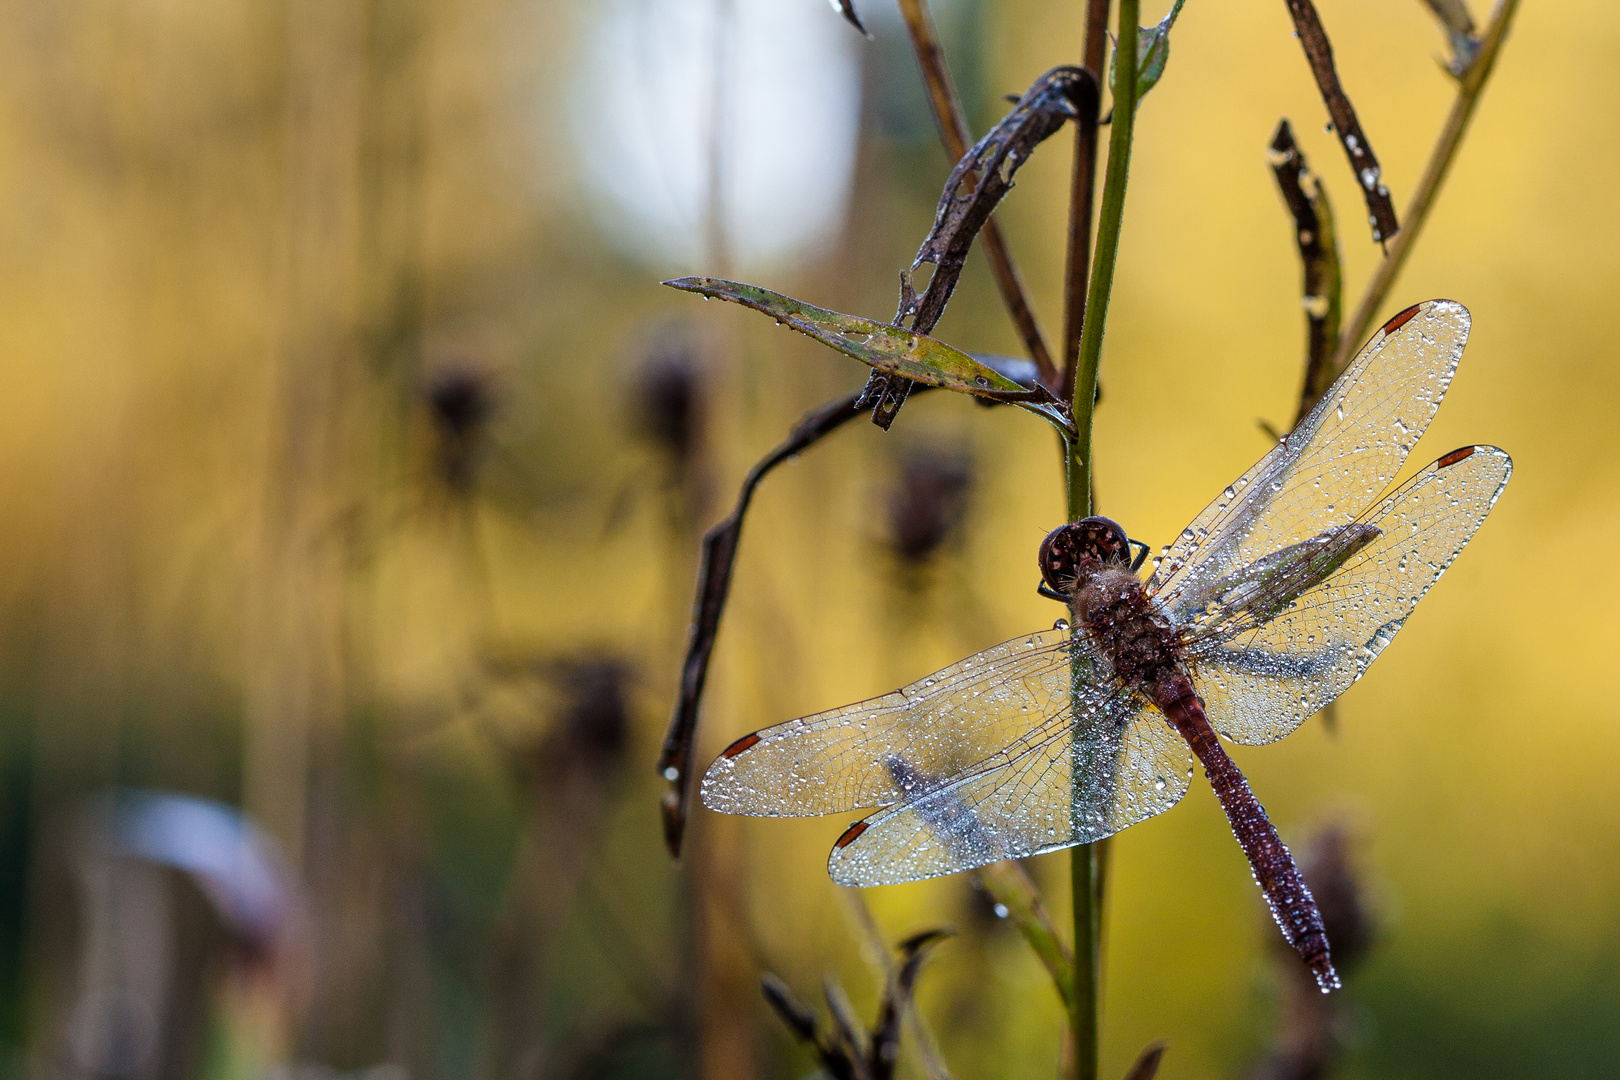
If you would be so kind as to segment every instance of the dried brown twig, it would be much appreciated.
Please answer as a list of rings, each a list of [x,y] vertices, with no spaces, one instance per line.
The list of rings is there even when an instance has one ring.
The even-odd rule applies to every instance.
[[[1331,383],[1329,362],[1338,343],[1342,304],[1341,270],[1331,207],[1325,191],[1296,144],[1288,120],[1280,121],[1271,145],[1270,162],[1280,190],[1294,222],[1297,246],[1302,264],[1302,302],[1307,322],[1306,360],[1300,398],[1294,424],[1303,419]]]
[[[1395,238],[1356,309],[1354,316],[1342,333],[1332,366],[1334,375],[1343,370],[1369,332],[1377,314],[1401,270],[1428,217],[1451,166],[1504,43],[1519,4],[1517,0],[1498,0],[1490,21],[1480,38],[1474,55],[1458,79],[1458,94],[1405,213],[1406,227]]]
[[[773,469],[868,410],[869,406],[858,403],[859,394],[849,394],[824,405],[804,417],[784,441],[753,466],[745,478],[732,512],[704,535],[691,632],[676,707],[656,766],[670,786],[660,802],[666,845],[673,856],[679,857],[687,815],[696,727],[710,659],[728,597],[744,518],[758,485]]]
[[[1425,0],[1426,4],[1441,23],[1449,38],[1453,55],[1446,68],[1453,76],[1461,78],[1472,64],[1478,52],[1480,44],[1471,15],[1464,0]]]
[[[935,26],[925,0],[899,0],[899,6],[923,77],[942,142],[951,161],[958,161],[966,156],[972,140],[965,113],[946,64]],[[1042,382],[1056,389],[1057,372],[1018,268],[993,217],[985,223],[981,235],[983,249],[1006,306]]]
[[[1154,1080],[1167,1047],[1167,1043],[1161,1041],[1149,1045],[1142,1053],[1123,1080]]]
[[[1059,66],[1036,80],[1011,111],[957,163],[945,184],[932,229],[923,242],[911,266],[901,274],[901,299],[893,324],[928,334],[940,319],[960,277],[969,250],[996,206],[1013,186],[1013,176],[1039,144],[1056,132],[1066,121],[1096,107],[1097,85],[1089,73],[1077,67]],[[887,429],[904,403],[912,382],[885,374],[872,375],[861,400],[873,402],[873,422]],[[926,264],[934,267],[927,286],[920,294],[912,287],[913,275]]]
[[[815,1012],[799,1000],[782,980],[768,973],[761,978],[761,988],[767,1001],[797,1038],[812,1047],[823,1069],[836,1080],[890,1080],[896,1074],[902,1017],[911,1009],[914,983],[931,947],[951,934],[950,930],[932,929],[911,936],[896,946],[901,958],[888,978],[875,1022],[869,1032],[852,1010],[841,987],[830,978],[823,985],[831,1023],[825,1026]],[[929,1074],[936,1080],[949,1080],[938,1062],[930,1063]]]
[[[863,25],[857,13],[852,0],[835,0],[834,6],[845,19],[849,23],[864,36],[871,40],[872,35]]]
[[[1368,208],[1374,241],[1384,242],[1394,237],[1399,228],[1392,199],[1382,180],[1381,168],[1336,73],[1330,42],[1311,0],[1286,0],[1302,46]]]

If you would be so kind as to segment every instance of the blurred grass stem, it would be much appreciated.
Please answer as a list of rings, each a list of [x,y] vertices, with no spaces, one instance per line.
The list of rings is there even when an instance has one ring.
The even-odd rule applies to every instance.
[[[1332,362],[1332,376],[1342,372],[1357,348],[1367,336],[1379,310],[1398,277],[1413,246],[1417,240],[1453,162],[1509,30],[1519,0],[1499,0],[1481,39],[1476,57],[1460,77],[1457,97],[1403,217],[1404,223],[1367,288],[1352,320],[1342,333]]]
[[[1136,106],[1137,78],[1136,45],[1140,0],[1120,0],[1117,39],[1127,47],[1115,49],[1114,99],[1109,151],[1094,257],[1087,293],[1086,308],[1071,399],[1075,433],[1068,445],[1066,502],[1069,520],[1078,520],[1091,514],[1092,468],[1092,432],[1100,354],[1121,229]],[[1074,1080],[1096,1080],[1098,1072],[1101,938],[1101,852],[1097,844],[1080,844],[1071,851],[1071,872],[1074,937],[1074,986],[1070,1001],[1070,1021],[1074,1047],[1073,1070]]]

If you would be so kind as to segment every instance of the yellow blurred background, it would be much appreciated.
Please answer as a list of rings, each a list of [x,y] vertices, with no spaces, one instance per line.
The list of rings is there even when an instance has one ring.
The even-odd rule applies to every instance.
[[[813,1066],[762,1004],[756,977],[773,970],[810,1002],[833,971],[868,1015],[878,992],[860,928],[823,864],[844,820],[724,822],[699,809],[683,865],[663,853],[652,764],[671,705],[701,532],[725,512],[743,472],[808,408],[859,384],[863,370],[753,314],[659,288],[676,273],[729,273],[837,310],[886,319],[947,172],[892,0],[861,0],[867,43],[818,0],[213,0],[5,0],[0,72],[0,1062],[8,1075],[493,1077],[802,1076]],[[1446,189],[1385,312],[1444,296],[1472,309],[1469,351],[1415,465],[1463,443],[1494,442],[1515,455],[1516,478],[1474,543],[1338,714],[1273,747],[1234,752],[1287,840],[1302,843],[1329,822],[1347,827],[1379,933],[1345,993],[1343,1077],[1609,1077],[1620,1054],[1620,715],[1612,689],[1620,459],[1609,446],[1620,380],[1610,329],[1620,277],[1620,7],[1525,2]],[[1165,77],[1141,108],[1096,422],[1099,504],[1156,548],[1268,446],[1256,420],[1287,424],[1297,399],[1304,332],[1292,232],[1265,161],[1272,128],[1287,115],[1338,209],[1349,309],[1379,257],[1282,2],[1186,3]],[[747,730],[881,692],[1055,616],[1035,592],[1034,548],[1064,508],[1054,440],[1031,416],[932,393],[910,403],[890,434],[856,423],[768,479],[750,517],[705,711],[701,759]],[[1108,919],[1103,1075],[1119,1076],[1149,1040],[1169,1039],[1165,1078],[1238,1077],[1267,1050],[1283,995],[1268,919],[1218,807],[1201,778],[1182,805],[1116,839]],[[1054,1076],[1063,1021],[1042,969],[961,876],[865,894],[886,937],[954,924],[920,981],[919,1003],[957,1077]],[[1322,0],[1341,73],[1402,208],[1454,96],[1434,18],[1417,0]],[[1081,5],[1040,0],[937,0],[950,61],[981,133],[1040,72],[1079,56]],[[1068,134],[1037,153],[999,215],[1052,338],[1059,330]],[[243,810],[275,888],[177,831],[178,856],[125,842],[139,791],[201,796]],[[973,351],[1021,351],[979,255],[936,335]],[[908,493],[929,482],[950,492],[937,546],[905,544]],[[1065,856],[1030,863],[1055,913],[1067,910]],[[268,939],[244,929],[240,896],[265,896],[276,915]]]

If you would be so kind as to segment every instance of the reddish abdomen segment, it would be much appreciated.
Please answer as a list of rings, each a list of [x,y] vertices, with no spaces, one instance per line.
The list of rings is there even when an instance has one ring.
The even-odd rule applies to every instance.
[[[1324,993],[1341,985],[1331,962],[1329,944],[1318,908],[1296,865],[1238,767],[1225,752],[1209,724],[1202,705],[1186,678],[1177,678],[1159,708],[1191,746],[1203,766],[1284,937],[1310,967]]]

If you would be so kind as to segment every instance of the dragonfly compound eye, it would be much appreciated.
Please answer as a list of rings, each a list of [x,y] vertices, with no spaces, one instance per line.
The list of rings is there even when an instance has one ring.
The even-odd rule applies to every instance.
[[[1066,595],[1073,590],[1080,576],[1102,563],[1117,562],[1128,565],[1130,561],[1130,548],[1125,532],[1117,523],[1104,517],[1088,517],[1080,521],[1061,526],[1047,535],[1040,548],[1039,559],[1042,575],[1049,588]]]

